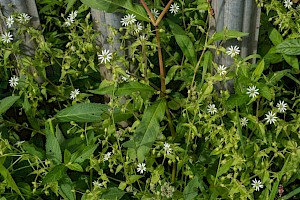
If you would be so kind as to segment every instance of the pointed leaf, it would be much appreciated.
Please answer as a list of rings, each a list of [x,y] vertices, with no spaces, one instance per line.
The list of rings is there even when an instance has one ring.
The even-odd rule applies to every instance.
[[[157,102],[149,107],[148,108],[145,112],[144,114],[141,122],[137,128],[135,134],[135,141],[138,146],[138,158],[139,162],[143,162],[144,161],[144,157],[149,151],[157,137],[160,132],[160,123],[162,120],[164,116],[166,107],[166,103],[165,99],[162,99]]]
[[[60,122],[68,122],[72,121],[79,122],[92,122],[101,120],[101,116],[103,112],[108,111],[109,107],[108,105],[96,103],[80,103],[64,109],[58,112],[55,116]]]
[[[51,122],[47,121],[45,124],[46,145],[46,155],[48,159],[52,161],[54,165],[61,163],[62,161],[62,155],[59,143],[56,137],[55,136],[54,130],[53,130]]]
[[[110,200],[118,200],[122,198],[125,193],[125,192],[116,187],[111,187],[109,188],[102,194],[101,199]]]
[[[167,19],[167,21],[170,27],[173,34],[174,34],[175,38],[176,41],[183,53],[191,63],[195,66],[196,66],[197,61],[196,52],[193,44],[191,40],[187,35],[183,29],[178,25],[171,21],[172,20]]]
[[[60,164],[62,165],[58,165],[51,169],[43,179],[42,182],[43,186],[45,184],[47,184],[60,180],[64,175],[66,173],[67,169],[64,165]]]
[[[11,96],[7,97],[1,100],[0,103],[0,115],[6,112],[20,97],[21,96]]]
[[[136,18],[143,21],[150,22],[150,20],[143,6],[137,4],[133,4],[131,0],[81,0],[82,2],[83,3],[90,7],[98,10],[102,10],[108,12],[113,12],[117,10],[117,9],[121,7],[131,14],[137,15],[136,16]]]
[[[72,181],[68,175],[66,174],[65,173],[61,180],[60,178],[59,185],[59,194],[64,198],[62,199],[72,200],[76,200],[76,197],[74,189],[72,185],[73,185]]]
[[[259,80],[260,76],[261,76],[264,69],[264,65],[265,65],[264,59],[262,59],[258,64],[255,70],[253,71],[252,76],[252,80],[255,82]]]
[[[151,86],[143,84],[139,82],[128,82],[124,83],[121,83],[119,87],[115,93],[116,96],[124,96],[128,95],[128,96],[132,95],[133,92],[139,92],[141,96],[143,96],[147,98],[151,97],[153,95],[155,91]]]
[[[197,175],[194,179],[190,180],[186,187],[185,187],[183,192],[184,198],[185,199],[194,199],[198,194],[198,189],[200,185],[200,183],[198,179],[198,177]]]
[[[25,199],[19,189],[10,173],[3,165],[0,165],[0,173],[3,177],[9,187],[13,190],[19,195],[21,196],[21,198],[25,200]]]
[[[286,40],[278,45],[276,47],[276,52],[278,53],[282,53],[288,55],[300,55],[300,39],[294,39],[290,40]]]
[[[283,57],[287,63],[295,69],[299,70],[299,64],[297,56],[291,55],[287,55],[283,54]]]
[[[98,146],[98,144],[94,144],[96,145],[92,145],[88,146],[81,150],[79,150],[73,154],[71,156],[71,160],[69,161],[77,163],[81,163],[87,159],[90,158],[90,157],[94,152],[97,148]]]
[[[269,29],[269,37],[273,44],[276,45],[277,45],[283,42],[283,39],[280,33],[274,28],[273,27],[270,31]]]

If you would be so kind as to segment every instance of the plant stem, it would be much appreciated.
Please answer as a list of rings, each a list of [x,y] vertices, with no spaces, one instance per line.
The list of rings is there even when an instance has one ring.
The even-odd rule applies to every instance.
[[[150,18],[151,22],[155,27],[156,22],[154,17],[147,5],[144,0],[140,0],[140,2],[143,6],[147,12],[147,13]]]
[[[164,97],[166,92],[165,75],[163,61],[161,46],[160,36],[159,35],[159,31],[157,26],[155,26],[156,35],[158,50],[159,64],[160,70],[161,86],[161,97]]]
[[[174,1],[172,0],[170,0],[163,10],[162,12],[157,19],[155,23],[155,24],[152,25],[157,26],[158,26],[164,16],[167,12],[169,8],[170,7],[172,2]]]

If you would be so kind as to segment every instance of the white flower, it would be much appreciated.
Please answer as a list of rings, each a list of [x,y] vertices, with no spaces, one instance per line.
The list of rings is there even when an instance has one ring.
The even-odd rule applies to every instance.
[[[272,124],[273,122],[273,124],[278,120],[275,120],[279,117],[274,116],[277,114],[272,112],[273,111],[269,111],[267,115],[266,113],[266,117],[265,120],[267,120],[267,123]]]
[[[28,23],[29,22],[31,18],[28,14],[24,13],[23,13],[19,14],[19,15],[17,19],[18,22],[24,24]]]
[[[103,184],[98,182],[98,180],[96,181],[91,182],[93,183],[94,187],[99,187],[99,188],[103,186]]]
[[[140,35],[139,40],[142,42],[147,40],[147,36],[143,35]]]
[[[226,70],[227,66],[226,68],[224,65],[219,65],[217,70],[220,75],[225,75],[227,73]]]
[[[75,21],[72,19],[67,18],[66,22],[65,20],[64,26],[68,27],[72,25],[71,24]]]
[[[137,22],[134,26],[134,30],[136,34],[140,32],[142,29],[143,28],[140,22]]]
[[[2,34],[2,42],[6,43],[10,43],[13,39],[13,34],[12,36],[10,32],[4,32],[6,33]]]
[[[26,141],[17,141],[14,145],[18,147],[19,147]]]
[[[121,21],[120,21],[123,27],[124,26],[128,26],[129,24],[128,20],[128,16],[126,14],[122,19],[121,17]]]
[[[70,96],[71,99],[75,99],[77,95],[79,95],[80,92],[79,89],[75,89],[74,91],[71,91]]]
[[[10,87],[16,87],[18,84],[19,78],[15,76],[11,77],[9,81]]]
[[[172,150],[170,146],[170,143],[169,145],[166,141],[164,144],[164,149],[168,155],[169,154],[170,154]]]
[[[290,9],[292,7],[293,3],[291,0],[285,0],[284,3],[284,7]]]
[[[110,62],[110,61],[112,57],[112,52],[111,54],[109,50],[102,50],[102,54],[100,54],[98,55],[98,59],[102,61],[101,62],[102,64],[104,62],[106,65],[106,62]]]
[[[125,15],[122,19],[121,17],[121,21],[120,21],[122,25],[123,26],[127,26],[132,24],[136,22],[136,16],[133,14],[129,14]]]
[[[11,28],[14,22],[14,18],[11,16],[9,16],[6,21],[7,28]]]
[[[248,123],[248,119],[245,117],[244,117],[240,119],[240,122],[243,128],[245,126],[246,127]]]
[[[136,21],[136,16],[133,14],[129,14],[127,15],[128,17],[127,18],[129,25],[135,23]]]
[[[255,178],[253,181],[252,179],[252,184],[251,184],[256,191],[259,191],[261,187],[262,189],[263,187],[263,186],[260,180],[257,181]]]
[[[71,26],[72,22],[73,24],[76,17],[77,17],[78,11],[74,11],[70,13],[64,24],[67,28],[68,27]]]
[[[158,18],[159,14],[160,14],[158,10],[156,9],[151,9],[151,12],[155,18]]]
[[[109,152],[105,154],[104,157],[104,161],[106,161],[111,157],[112,153],[113,152]]]
[[[283,113],[287,110],[287,103],[283,102],[285,101],[280,101],[279,99],[279,104],[278,102],[276,106],[280,112]]]
[[[120,77],[123,82],[127,82],[129,79],[129,78],[125,76],[122,76]]]
[[[76,51],[76,47],[72,45],[70,48],[72,52],[73,50],[73,52]]]
[[[179,5],[178,7],[177,3],[173,3],[170,7],[170,11],[173,15],[173,13],[176,14],[179,10]]]
[[[139,173],[142,174],[146,171],[146,167],[145,163],[139,163],[137,168],[137,172],[141,172]]]
[[[249,86],[247,89],[248,92],[245,94],[249,94],[250,99],[251,98],[255,98],[258,94],[259,96],[259,91],[258,93],[259,89],[256,89],[256,86],[251,86],[253,87]]]
[[[240,51],[238,46],[233,46],[235,47],[231,46],[229,47],[228,48],[228,49],[226,53],[230,56],[233,57],[237,55],[239,55]]]
[[[77,17],[78,11],[74,11],[70,13],[68,17],[69,19],[73,19],[73,20]]]
[[[215,104],[209,104],[207,110],[209,113],[213,115],[213,114],[217,113],[217,109],[215,108]]]

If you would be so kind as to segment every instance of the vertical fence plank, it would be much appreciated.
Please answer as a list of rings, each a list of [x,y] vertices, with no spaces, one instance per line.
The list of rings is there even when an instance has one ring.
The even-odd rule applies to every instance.
[[[100,32],[100,34],[97,39],[97,44],[103,48],[112,52],[117,52],[118,56],[119,55],[124,53],[120,50],[121,43],[120,45],[119,39],[119,34],[115,35],[112,32],[112,28],[117,29],[121,28],[120,18],[121,20],[121,14],[119,13],[106,13],[106,12],[93,9],[91,9],[92,17],[94,25],[95,30]],[[112,80],[112,75],[111,71],[107,69],[104,65],[100,65],[100,71],[102,78],[103,78],[107,80]],[[110,43],[106,40],[110,37],[114,37],[113,39],[113,43]]]
[[[258,8],[254,0],[216,0],[211,3],[213,9],[215,14],[214,18],[210,16],[210,24],[212,28],[211,34],[216,31],[218,32],[224,30],[224,28],[237,31],[249,33],[249,36],[245,37],[240,41],[233,39],[228,40],[223,44],[225,48],[236,45],[240,47],[241,51],[240,54],[243,58],[251,54],[255,54],[257,51],[257,46],[259,29],[260,15],[260,8]],[[229,56],[222,53],[219,55],[215,55],[215,61],[217,64],[224,65],[227,67],[233,64],[233,59]],[[232,82],[227,82],[224,86],[215,86],[219,90],[220,88],[229,90],[230,92],[234,92],[233,86]],[[251,60],[254,64],[255,59]],[[221,43],[216,43],[217,46]]]

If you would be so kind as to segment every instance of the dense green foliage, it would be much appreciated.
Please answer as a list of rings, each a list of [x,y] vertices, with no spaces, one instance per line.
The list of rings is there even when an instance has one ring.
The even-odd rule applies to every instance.
[[[223,46],[229,40],[243,39],[248,34],[226,29],[211,36],[208,20],[212,6],[205,0],[174,1],[170,9],[161,0],[146,1],[154,16],[149,17],[144,4],[134,4],[129,0],[36,0],[41,23],[41,29],[32,28],[25,17],[16,12],[12,14],[15,23],[10,27],[6,16],[6,31],[2,36],[0,60],[0,135],[0,200],[25,199],[67,199],[72,200],[117,199],[281,199],[300,198],[300,149],[299,145],[300,139],[300,90],[299,71],[300,39],[299,3],[286,0],[258,1],[263,10],[260,30],[258,54],[242,58],[237,47],[232,47],[231,51]],[[105,40],[109,47],[120,41],[120,50],[114,52],[97,43],[99,32],[95,31],[91,17],[90,7],[110,12],[118,11],[124,14],[121,28],[108,27],[112,34]],[[219,53],[232,58],[232,66],[223,66],[215,61]],[[222,88],[229,80],[233,83],[234,93]],[[105,80],[100,67],[110,70],[112,75]],[[33,53],[28,52],[28,39],[24,36],[29,36],[34,45]],[[166,12],[163,18],[154,15],[155,10],[161,14],[166,6]],[[133,13],[137,21],[132,23],[129,19]],[[256,57],[256,63],[250,62]]]

